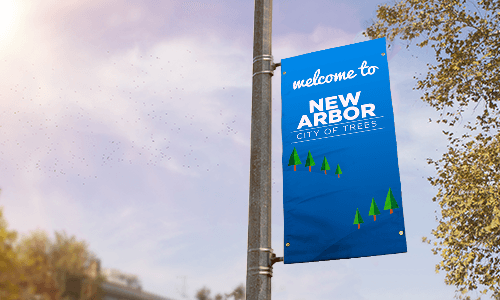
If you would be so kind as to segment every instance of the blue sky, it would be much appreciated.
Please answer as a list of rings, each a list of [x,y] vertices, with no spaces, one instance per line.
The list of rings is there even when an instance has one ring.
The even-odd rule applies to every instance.
[[[246,280],[246,264],[249,180],[253,19],[253,1],[190,1],[5,0],[0,5],[0,11],[9,11],[0,27],[0,203],[10,227],[24,235],[38,228],[51,232],[63,230],[88,242],[90,249],[100,257],[104,268],[116,268],[139,276],[145,290],[176,299],[193,299],[197,289],[207,285],[214,294],[228,292]],[[336,299],[343,300],[452,299],[455,288],[444,285],[444,273],[435,274],[434,267],[440,258],[432,255],[430,246],[420,241],[436,227],[435,212],[440,207],[431,200],[437,191],[424,179],[434,174],[434,169],[426,164],[426,157],[439,158],[446,148],[445,128],[427,121],[438,114],[419,99],[421,93],[413,90],[415,73],[424,73],[426,63],[432,60],[431,51],[396,43],[388,56],[402,190],[408,253],[374,257],[290,265],[275,264],[271,290],[275,300]],[[360,34],[373,17],[379,1],[282,1],[273,2],[273,54],[275,60],[362,41]],[[283,256],[283,228],[280,76],[277,72],[273,79],[273,138],[272,247],[278,256]]]

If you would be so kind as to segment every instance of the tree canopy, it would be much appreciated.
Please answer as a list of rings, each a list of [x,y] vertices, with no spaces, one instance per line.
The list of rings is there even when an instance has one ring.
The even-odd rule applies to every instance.
[[[91,262],[96,260],[95,256],[89,250],[85,242],[76,240],[74,236],[70,237],[64,232],[55,232],[55,241],[51,241],[46,233],[40,230],[34,231],[18,240],[18,233],[7,229],[7,223],[2,214],[2,210],[0,206],[0,299],[30,299],[35,295],[41,296],[43,300],[63,300],[66,287],[66,279],[70,276],[76,276],[83,279],[82,284],[83,289],[80,299],[85,300],[89,299],[96,300],[102,299],[103,295],[100,285],[104,279],[101,275],[93,276],[89,274]]]
[[[442,270],[446,271],[445,283],[455,285],[462,294],[478,289],[479,284],[487,287],[480,292],[486,294],[488,289],[492,291],[493,297],[500,298],[500,206],[499,202],[500,188],[500,135],[498,129],[500,123],[498,102],[500,94],[500,1],[430,0],[405,0],[392,4],[385,4],[378,7],[376,20],[365,30],[365,35],[373,39],[383,37],[391,41],[397,38],[408,42],[407,49],[414,40],[418,47],[430,47],[434,50],[436,63],[427,63],[428,71],[424,78],[413,77],[417,80],[415,89],[423,91],[422,100],[441,113],[438,122],[450,125],[450,131],[443,131],[449,142],[447,151],[438,161],[428,158],[428,163],[435,165],[437,176],[428,178],[431,185],[438,187],[438,192],[432,200],[441,206],[441,218],[437,227],[432,233],[435,237],[433,253],[441,256],[442,260],[436,267],[436,272]],[[464,133],[456,137],[452,127],[463,123]],[[470,113],[475,119],[464,123],[463,112]],[[430,239],[423,237],[424,242],[431,243]]]
[[[244,300],[245,298],[245,285],[241,284],[235,288],[231,293],[222,295],[220,293],[214,296],[213,300],[231,300],[229,299],[240,300]],[[200,289],[199,289],[194,297],[198,300],[212,300],[210,296],[211,291],[208,287],[204,287]]]
[[[95,277],[87,276],[89,272],[90,263],[95,257],[88,249],[87,244],[83,241],[77,241],[75,236],[70,237],[64,232],[55,232],[55,240],[51,241],[45,232],[38,230],[23,238],[20,242],[17,247],[18,256],[22,263],[23,273],[25,274],[27,286],[34,294],[42,295],[48,299],[62,299],[66,292],[66,281],[71,277],[81,278],[82,282],[82,288],[81,299],[100,299],[102,292],[100,288],[100,284],[104,279],[100,276]]]
[[[0,210],[0,299],[5,299],[10,300],[19,298],[21,294],[20,282],[24,279],[19,264],[16,252],[14,250],[14,244],[17,238],[17,232],[8,230],[6,221],[3,217],[3,212],[1,207]]]

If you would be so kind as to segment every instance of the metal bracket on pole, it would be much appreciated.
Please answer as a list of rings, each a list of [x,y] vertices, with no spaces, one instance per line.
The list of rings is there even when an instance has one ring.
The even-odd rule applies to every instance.
[[[256,274],[269,275],[271,278],[272,276],[272,264],[268,266],[262,266],[251,268],[249,268],[249,272],[251,272],[252,274]],[[248,250],[249,254],[251,252],[268,252],[271,254],[271,258],[274,253],[272,251],[274,250],[270,248],[254,248]]]
[[[272,267],[264,267],[260,266],[257,268],[250,268],[248,269],[251,274],[258,274],[267,275],[271,277],[272,277]]]
[[[271,267],[274,263],[284,261],[284,257],[276,257],[276,254],[275,253],[271,253]]]
[[[274,71],[277,67],[281,66],[281,62],[275,64],[272,55],[260,55],[256,57],[254,57],[253,63],[255,63],[259,61],[270,61],[270,64],[271,70],[265,70],[257,72],[254,73],[252,77],[256,75],[266,73],[271,74],[272,77],[274,75]]]
[[[249,271],[254,274],[259,274],[268,275],[271,277],[273,276],[272,271],[272,267],[274,263],[278,262],[283,261],[283,257],[276,257],[276,255],[271,248],[252,248],[254,249],[249,249],[248,252],[269,252],[270,256],[269,266],[261,266],[253,268],[250,268]]]

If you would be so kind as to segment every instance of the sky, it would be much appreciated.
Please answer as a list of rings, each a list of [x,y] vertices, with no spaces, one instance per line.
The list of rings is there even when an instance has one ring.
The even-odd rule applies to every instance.
[[[89,249],[101,259],[103,268],[113,268],[139,276],[144,290],[173,299],[193,299],[197,290],[205,286],[215,293],[227,293],[246,281],[250,147],[253,24],[254,1],[191,1],[3,0],[0,5],[0,204],[10,228],[25,236],[37,228],[52,233],[63,230],[88,243]],[[431,51],[395,41],[388,54],[408,252],[401,254],[287,265],[275,263],[272,281],[272,297],[276,300],[336,299],[341,300],[452,299],[455,288],[444,284],[444,272],[436,274],[435,265],[441,260],[432,254],[431,246],[421,242],[423,236],[432,237],[440,207],[431,198],[438,192],[425,178],[435,175],[434,167],[427,165],[426,158],[438,159],[446,149],[446,138],[440,131],[446,128],[427,120],[439,114],[422,101],[413,76],[426,72],[426,63],[433,60]],[[275,62],[293,56],[363,41],[361,33],[370,24],[381,1],[364,0],[314,1],[280,0],[273,3],[273,54]],[[273,78],[272,157],[272,247],[277,256],[283,256],[283,201],[280,75],[276,72]]]

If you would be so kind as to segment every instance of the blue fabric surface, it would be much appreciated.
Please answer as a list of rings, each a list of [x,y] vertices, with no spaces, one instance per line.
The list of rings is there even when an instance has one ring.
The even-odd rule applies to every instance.
[[[402,253],[407,251],[405,233],[402,196],[398,162],[393,110],[392,106],[385,38],[320,51],[281,60],[282,84],[283,191],[284,219],[284,264]],[[390,188],[398,207],[391,214],[389,209],[384,209]],[[369,213],[373,198],[380,212],[375,219]],[[295,147],[301,164],[296,164],[296,172],[290,157]],[[310,172],[306,162],[309,151],[315,163]],[[363,221],[359,226],[354,223],[357,208]],[[329,170],[321,170],[324,158],[328,161]],[[343,173],[336,174],[337,164]]]

